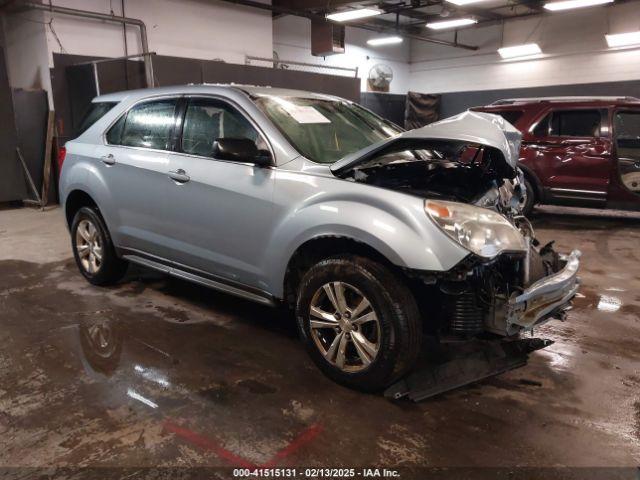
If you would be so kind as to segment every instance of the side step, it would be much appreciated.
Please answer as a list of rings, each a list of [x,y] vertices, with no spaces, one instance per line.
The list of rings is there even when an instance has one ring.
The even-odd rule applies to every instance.
[[[440,394],[526,365],[530,352],[552,345],[553,341],[539,338],[532,338],[509,341],[487,341],[469,342],[462,344],[447,346],[447,351],[435,361],[430,359],[423,362],[409,375],[388,388],[384,393],[385,397],[396,400],[406,397],[415,402],[423,400]]]

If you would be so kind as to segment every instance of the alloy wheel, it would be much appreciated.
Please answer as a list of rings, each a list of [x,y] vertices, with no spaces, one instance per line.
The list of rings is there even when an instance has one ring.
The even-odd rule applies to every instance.
[[[83,269],[89,274],[94,275],[99,271],[102,264],[103,254],[103,248],[101,236],[97,228],[91,220],[84,219],[78,223],[76,231],[76,250]]]
[[[336,281],[324,285],[316,291],[311,301],[309,317],[311,335],[318,349],[327,362],[346,372],[356,372],[366,369],[375,359],[380,348],[381,340],[381,326],[377,313],[368,298],[359,290],[348,283]]]

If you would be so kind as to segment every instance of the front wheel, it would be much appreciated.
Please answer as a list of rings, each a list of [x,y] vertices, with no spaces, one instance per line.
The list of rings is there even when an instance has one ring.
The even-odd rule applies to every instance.
[[[383,265],[365,258],[340,256],[327,259],[316,264],[303,277],[298,293],[296,305],[296,318],[301,337],[312,359],[325,374],[340,384],[363,391],[375,391],[385,388],[404,375],[413,367],[420,349],[422,337],[422,325],[415,299],[401,279]]]
[[[526,192],[525,193],[525,198],[521,206],[522,208],[522,214],[527,217],[532,213],[534,206],[536,202],[536,195],[533,186],[529,180],[525,178],[524,184]]]

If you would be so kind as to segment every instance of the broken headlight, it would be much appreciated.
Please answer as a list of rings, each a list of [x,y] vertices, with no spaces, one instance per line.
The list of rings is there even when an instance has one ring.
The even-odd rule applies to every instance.
[[[487,209],[454,202],[425,200],[425,210],[431,219],[450,237],[465,248],[478,255],[487,258],[492,258],[504,251],[521,251],[526,252],[528,247],[525,239],[522,235],[505,217],[494,211]]]

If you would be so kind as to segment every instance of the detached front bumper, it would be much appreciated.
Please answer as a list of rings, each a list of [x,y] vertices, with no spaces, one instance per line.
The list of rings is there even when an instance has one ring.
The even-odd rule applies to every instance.
[[[565,265],[557,272],[541,279],[531,285],[519,295],[515,295],[510,298],[507,309],[507,324],[514,325],[528,329],[552,317],[561,315],[570,306],[570,302],[577,292],[579,285],[579,279],[577,275],[579,268],[581,252],[575,249],[568,257],[561,258]]]

